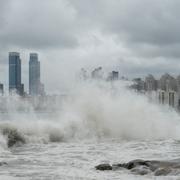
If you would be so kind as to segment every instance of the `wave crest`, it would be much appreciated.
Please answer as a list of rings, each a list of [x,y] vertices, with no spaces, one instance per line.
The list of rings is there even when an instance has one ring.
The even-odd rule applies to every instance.
[[[16,144],[15,141],[22,143],[39,143],[58,142],[74,140],[106,138],[114,138],[130,140],[141,140],[176,139],[180,139],[180,120],[179,115],[173,110],[166,107],[161,107],[156,104],[150,103],[147,98],[136,94],[126,89],[122,83],[111,85],[89,83],[78,86],[63,104],[58,114],[54,117],[47,120],[38,117],[35,113],[21,114],[16,113],[10,121],[1,121],[0,123],[1,135],[6,136],[8,146]]]

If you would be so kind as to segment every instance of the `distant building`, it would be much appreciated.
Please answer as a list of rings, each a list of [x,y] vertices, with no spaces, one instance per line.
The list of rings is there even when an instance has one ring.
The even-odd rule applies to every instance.
[[[9,90],[10,94],[15,93],[20,94],[18,95],[23,95],[24,93],[24,86],[25,85],[21,84],[21,63],[20,54],[17,52],[10,52],[9,55]]]
[[[170,90],[167,91],[159,89],[158,91],[159,103],[162,104],[167,104],[172,107],[174,107],[178,109],[179,107],[179,97],[176,91]]]
[[[133,84],[129,87],[133,89],[134,89],[139,92],[144,92],[145,88],[145,82],[140,78],[136,78],[134,79],[133,80]]]
[[[81,68],[80,73],[80,79],[83,80],[87,80],[88,79],[88,75],[87,71],[83,68]]]
[[[119,78],[119,72],[117,71],[112,71],[112,80],[118,80]]]
[[[179,77],[178,75],[176,79],[177,83],[177,90],[179,94],[179,98],[180,96],[180,74]]]
[[[155,102],[159,102],[161,104],[168,105],[171,107],[175,108],[175,109],[180,111],[180,75],[175,78],[167,73],[163,75],[162,75],[160,79],[158,80],[155,79],[152,75],[148,75],[145,79],[145,81],[144,82],[141,78],[137,78],[133,79],[133,84],[130,86],[129,87],[136,90],[138,92],[143,92],[147,95],[150,100],[155,100]]]
[[[177,81],[175,78],[170,75],[166,73],[167,74],[162,75],[158,83],[158,92],[159,102],[162,104],[168,104],[169,106],[178,108],[178,99],[179,99],[177,91],[178,90]]]
[[[173,77],[170,75],[166,73],[167,74],[162,75],[158,83],[158,89],[160,89],[165,91],[174,90],[172,91],[177,91],[177,80]]]
[[[108,77],[107,80],[113,81],[114,80],[118,80],[119,78],[119,72],[117,71],[114,71],[110,72]]]
[[[3,84],[0,83],[0,95],[3,95],[4,93],[4,88]]]
[[[91,76],[93,79],[102,79],[103,76],[102,67],[97,67],[99,68],[96,68],[92,71]]]
[[[145,90],[149,92],[154,91],[158,90],[157,89],[157,84],[158,86],[157,80],[155,80],[155,79],[152,75],[148,75],[145,79]]]
[[[38,54],[36,53],[30,53],[29,66],[29,94],[33,96],[42,95],[44,94],[44,85],[41,83],[40,78],[40,62],[38,60]]]

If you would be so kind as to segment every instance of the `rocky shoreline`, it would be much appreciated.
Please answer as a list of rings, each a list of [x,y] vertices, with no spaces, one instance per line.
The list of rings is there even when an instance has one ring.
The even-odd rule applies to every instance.
[[[105,171],[110,171],[121,170],[125,169],[129,171],[134,174],[140,175],[144,175],[151,174],[157,176],[176,175],[180,174],[180,159],[178,159],[167,161],[148,160],[144,160],[139,159],[135,160],[134,160],[127,163],[119,164],[111,164],[113,165],[107,164],[100,164],[96,166],[95,167],[96,170]]]

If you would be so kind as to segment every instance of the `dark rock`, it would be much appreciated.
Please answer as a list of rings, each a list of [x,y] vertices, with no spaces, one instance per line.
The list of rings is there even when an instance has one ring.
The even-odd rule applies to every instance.
[[[141,160],[137,159],[139,160],[134,160],[127,163],[121,164],[113,164],[112,166],[108,164],[101,164],[97,166],[96,167],[97,170],[116,170],[124,168],[131,171],[131,172],[139,175],[143,175],[152,173],[156,176],[165,176],[171,173],[171,174],[173,173],[177,174],[178,172],[180,175],[180,159],[173,160],[169,161],[165,161],[145,160]]]
[[[7,165],[7,163],[5,162],[0,162],[0,166]]]
[[[136,160],[134,160],[127,163],[121,164],[113,164],[114,167],[125,168],[129,170],[139,166],[145,166],[149,167],[150,165],[149,161],[146,161],[138,159]]]
[[[124,167],[127,169],[131,169],[136,167],[139,166],[148,166],[148,162],[146,161],[141,160],[137,159],[139,160],[135,160],[128,162],[130,163],[126,163]]]
[[[158,168],[154,173],[155,176],[165,176],[172,172],[172,169],[170,168]]]
[[[107,170],[112,170],[112,166],[108,164],[101,164],[95,167],[97,171],[98,170],[104,171]]]
[[[139,166],[141,167],[136,167],[132,169],[131,168],[131,172],[137,175],[145,175],[151,173],[151,171],[148,167],[144,166]]]

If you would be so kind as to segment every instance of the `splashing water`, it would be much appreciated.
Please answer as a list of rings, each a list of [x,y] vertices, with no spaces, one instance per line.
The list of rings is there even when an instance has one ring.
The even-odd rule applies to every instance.
[[[68,98],[64,101],[60,111],[53,118],[47,119],[43,119],[38,117],[35,112],[31,111],[31,113],[14,113],[9,112],[10,116],[9,120],[0,122],[0,128],[2,136],[5,128],[14,129],[24,138],[26,143],[39,143],[58,142],[75,140],[105,138],[115,138],[124,140],[141,140],[176,139],[180,139],[180,119],[178,114],[174,110],[151,103],[145,96],[139,95],[127,89],[125,82],[116,82],[112,83],[102,82],[85,82],[78,84],[70,94]],[[15,104],[22,105],[22,102],[16,98]],[[17,107],[17,105],[13,105],[11,100],[11,107]]]

